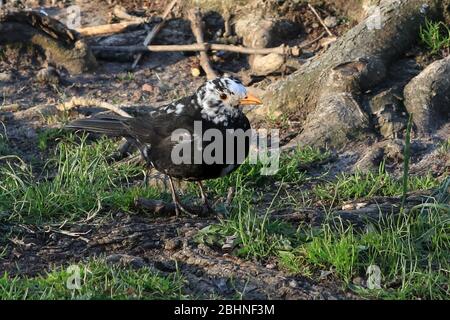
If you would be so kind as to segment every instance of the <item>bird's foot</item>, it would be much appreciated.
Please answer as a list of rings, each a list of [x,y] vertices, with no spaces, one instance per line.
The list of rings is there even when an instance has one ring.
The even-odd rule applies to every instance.
[[[202,216],[208,216],[213,214],[214,213],[214,209],[213,209],[208,201],[204,201],[206,202],[203,202],[202,211]]]
[[[175,202],[174,204],[175,208],[175,213],[177,217],[179,217],[183,215],[185,215],[191,218],[195,218],[198,217],[198,214],[194,213],[191,209],[189,209],[184,206],[179,202]]]

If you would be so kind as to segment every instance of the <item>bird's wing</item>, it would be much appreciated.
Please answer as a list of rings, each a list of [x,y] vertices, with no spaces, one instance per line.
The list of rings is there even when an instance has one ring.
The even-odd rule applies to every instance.
[[[170,138],[175,130],[182,129],[186,130],[192,133],[194,129],[194,123],[196,120],[201,121],[201,116],[199,110],[191,102],[191,98],[189,97],[170,104],[148,115],[132,118],[127,118],[122,121],[126,128],[128,134],[142,143],[151,144],[149,145],[155,144],[162,140]]]

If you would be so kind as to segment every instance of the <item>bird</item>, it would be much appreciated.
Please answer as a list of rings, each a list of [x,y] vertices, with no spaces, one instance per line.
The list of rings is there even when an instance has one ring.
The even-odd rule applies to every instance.
[[[189,215],[193,215],[180,201],[173,182],[173,178],[187,181],[196,182],[199,187],[204,208],[209,212],[213,211],[210,205],[202,183],[204,180],[220,178],[230,174],[237,169],[249,154],[250,140],[247,135],[243,144],[236,143],[234,138],[230,140],[207,137],[208,130],[216,134],[220,133],[224,136],[231,132],[247,132],[252,129],[249,120],[243,112],[242,106],[249,105],[261,105],[262,101],[250,93],[238,78],[230,76],[216,78],[205,82],[191,96],[186,96],[149,113],[132,118],[117,116],[105,115],[75,120],[65,126],[70,130],[80,130],[104,134],[111,137],[123,137],[138,148],[147,165],[168,176],[172,199],[177,217],[182,212]],[[206,151],[210,146],[213,162],[201,155],[200,159],[196,158],[195,152],[199,150]],[[179,158],[174,160],[174,151],[177,146],[186,147],[179,154]],[[174,138],[174,133],[179,133],[178,140]],[[211,148],[214,142],[217,148]],[[186,161],[180,161],[180,157]]]

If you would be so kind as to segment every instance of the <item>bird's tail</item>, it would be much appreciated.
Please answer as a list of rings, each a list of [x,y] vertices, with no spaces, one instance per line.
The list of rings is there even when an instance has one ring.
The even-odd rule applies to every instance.
[[[115,117],[104,117],[106,118],[98,117],[89,118],[76,120],[66,125],[66,128],[76,130],[84,130],[104,134],[111,136],[123,136],[127,135],[126,127],[124,121],[127,118]]]

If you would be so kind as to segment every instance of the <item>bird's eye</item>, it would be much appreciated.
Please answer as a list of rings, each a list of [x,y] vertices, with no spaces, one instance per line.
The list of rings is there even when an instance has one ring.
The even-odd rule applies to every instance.
[[[220,99],[225,100],[227,99],[227,95],[225,94],[220,94]]]

